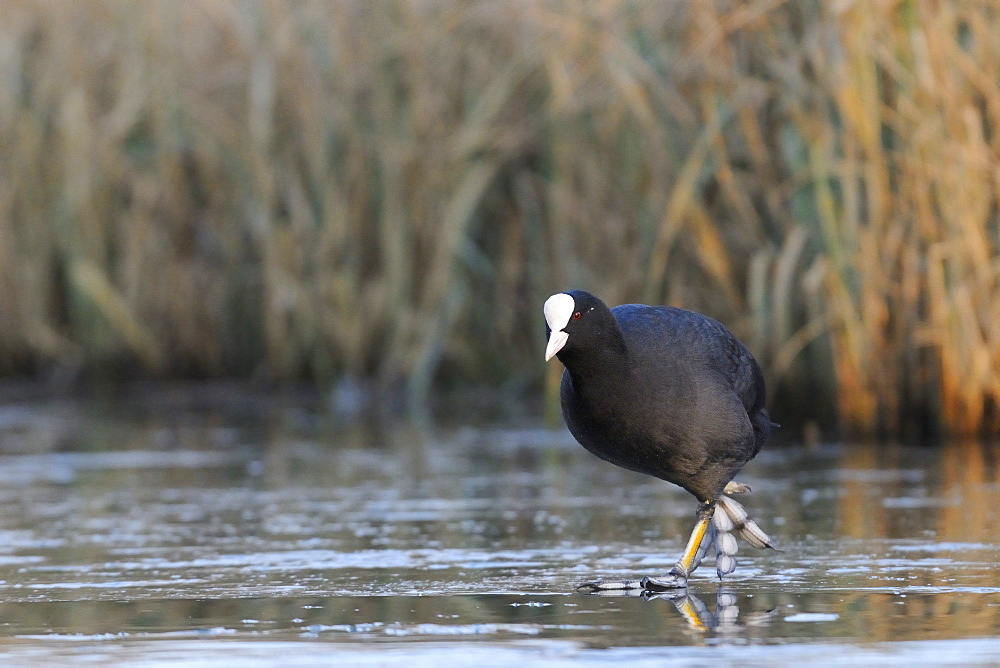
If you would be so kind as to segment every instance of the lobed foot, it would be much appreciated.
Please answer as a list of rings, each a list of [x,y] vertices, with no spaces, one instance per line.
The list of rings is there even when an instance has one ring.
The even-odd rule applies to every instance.
[[[631,591],[642,590],[642,585],[640,580],[616,580],[610,581],[597,580],[585,582],[577,586],[577,590],[588,590],[592,592]]]
[[[609,592],[636,591],[656,593],[679,590],[687,588],[687,577],[679,568],[675,567],[664,575],[655,578],[647,576],[637,580],[618,580],[606,581],[602,580],[590,581],[583,583],[576,588],[579,590],[587,590],[591,592]]]
[[[675,566],[668,572],[658,578],[648,577],[644,577],[640,582],[645,591],[656,592],[661,592],[687,588],[688,576]]]
[[[733,499],[727,496],[721,496],[718,500],[718,504],[724,512],[716,514],[717,530],[725,532],[734,531],[750,545],[758,549],[768,548],[781,551],[767,534],[748,516],[745,508]],[[727,517],[719,517],[723,515]]]

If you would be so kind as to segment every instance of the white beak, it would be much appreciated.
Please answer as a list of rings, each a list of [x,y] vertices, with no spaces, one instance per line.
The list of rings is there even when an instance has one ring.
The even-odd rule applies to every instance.
[[[545,354],[545,360],[548,361],[565,346],[570,334],[564,331],[575,309],[575,301],[571,296],[565,293],[559,293],[549,297],[543,306],[543,310],[547,324],[550,330],[550,335]]]
[[[548,342],[545,354],[545,362],[549,361],[558,351],[562,349],[568,340],[569,336],[568,332],[552,330]]]

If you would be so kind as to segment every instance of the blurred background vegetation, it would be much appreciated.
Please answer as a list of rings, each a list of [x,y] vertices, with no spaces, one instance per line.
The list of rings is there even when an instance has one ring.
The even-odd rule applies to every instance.
[[[1000,6],[983,1],[903,0],[672,2],[546,0],[130,1],[0,0],[0,375],[64,378],[252,378],[404,396],[412,407],[439,393],[487,386],[519,401],[536,401],[554,385],[559,365],[544,366],[541,303],[552,292],[582,286],[610,302],[668,303],[701,310],[727,323],[763,362],[777,421],[817,420],[849,430],[900,435],[997,433],[1000,418]]]

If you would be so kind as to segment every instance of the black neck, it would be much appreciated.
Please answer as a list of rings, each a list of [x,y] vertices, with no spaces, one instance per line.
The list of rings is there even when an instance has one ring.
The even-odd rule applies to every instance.
[[[605,378],[628,373],[633,364],[633,359],[620,329],[615,322],[614,327],[607,329],[597,341],[598,345],[589,347],[586,351],[581,352],[571,349],[562,351],[557,355],[569,371],[577,387],[581,377]]]

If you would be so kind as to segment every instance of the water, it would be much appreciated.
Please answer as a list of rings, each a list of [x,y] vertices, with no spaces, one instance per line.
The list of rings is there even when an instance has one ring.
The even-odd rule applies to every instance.
[[[741,500],[785,551],[766,553],[741,545],[739,568],[720,585],[710,564],[697,572],[685,597],[598,596],[575,592],[583,580],[660,574],[676,560],[694,520],[694,500],[678,488],[604,464],[584,451],[562,430],[511,428],[334,428],[308,404],[246,396],[215,403],[162,392],[113,402],[36,402],[0,407],[0,659],[5,665],[79,662],[139,665],[234,663],[245,665],[527,664],[704,663],[991,663],[1000,655],[999,478],[993,448],[968,441],[936,449],[785,445],[766,450],[739,478],[755,490]]]

